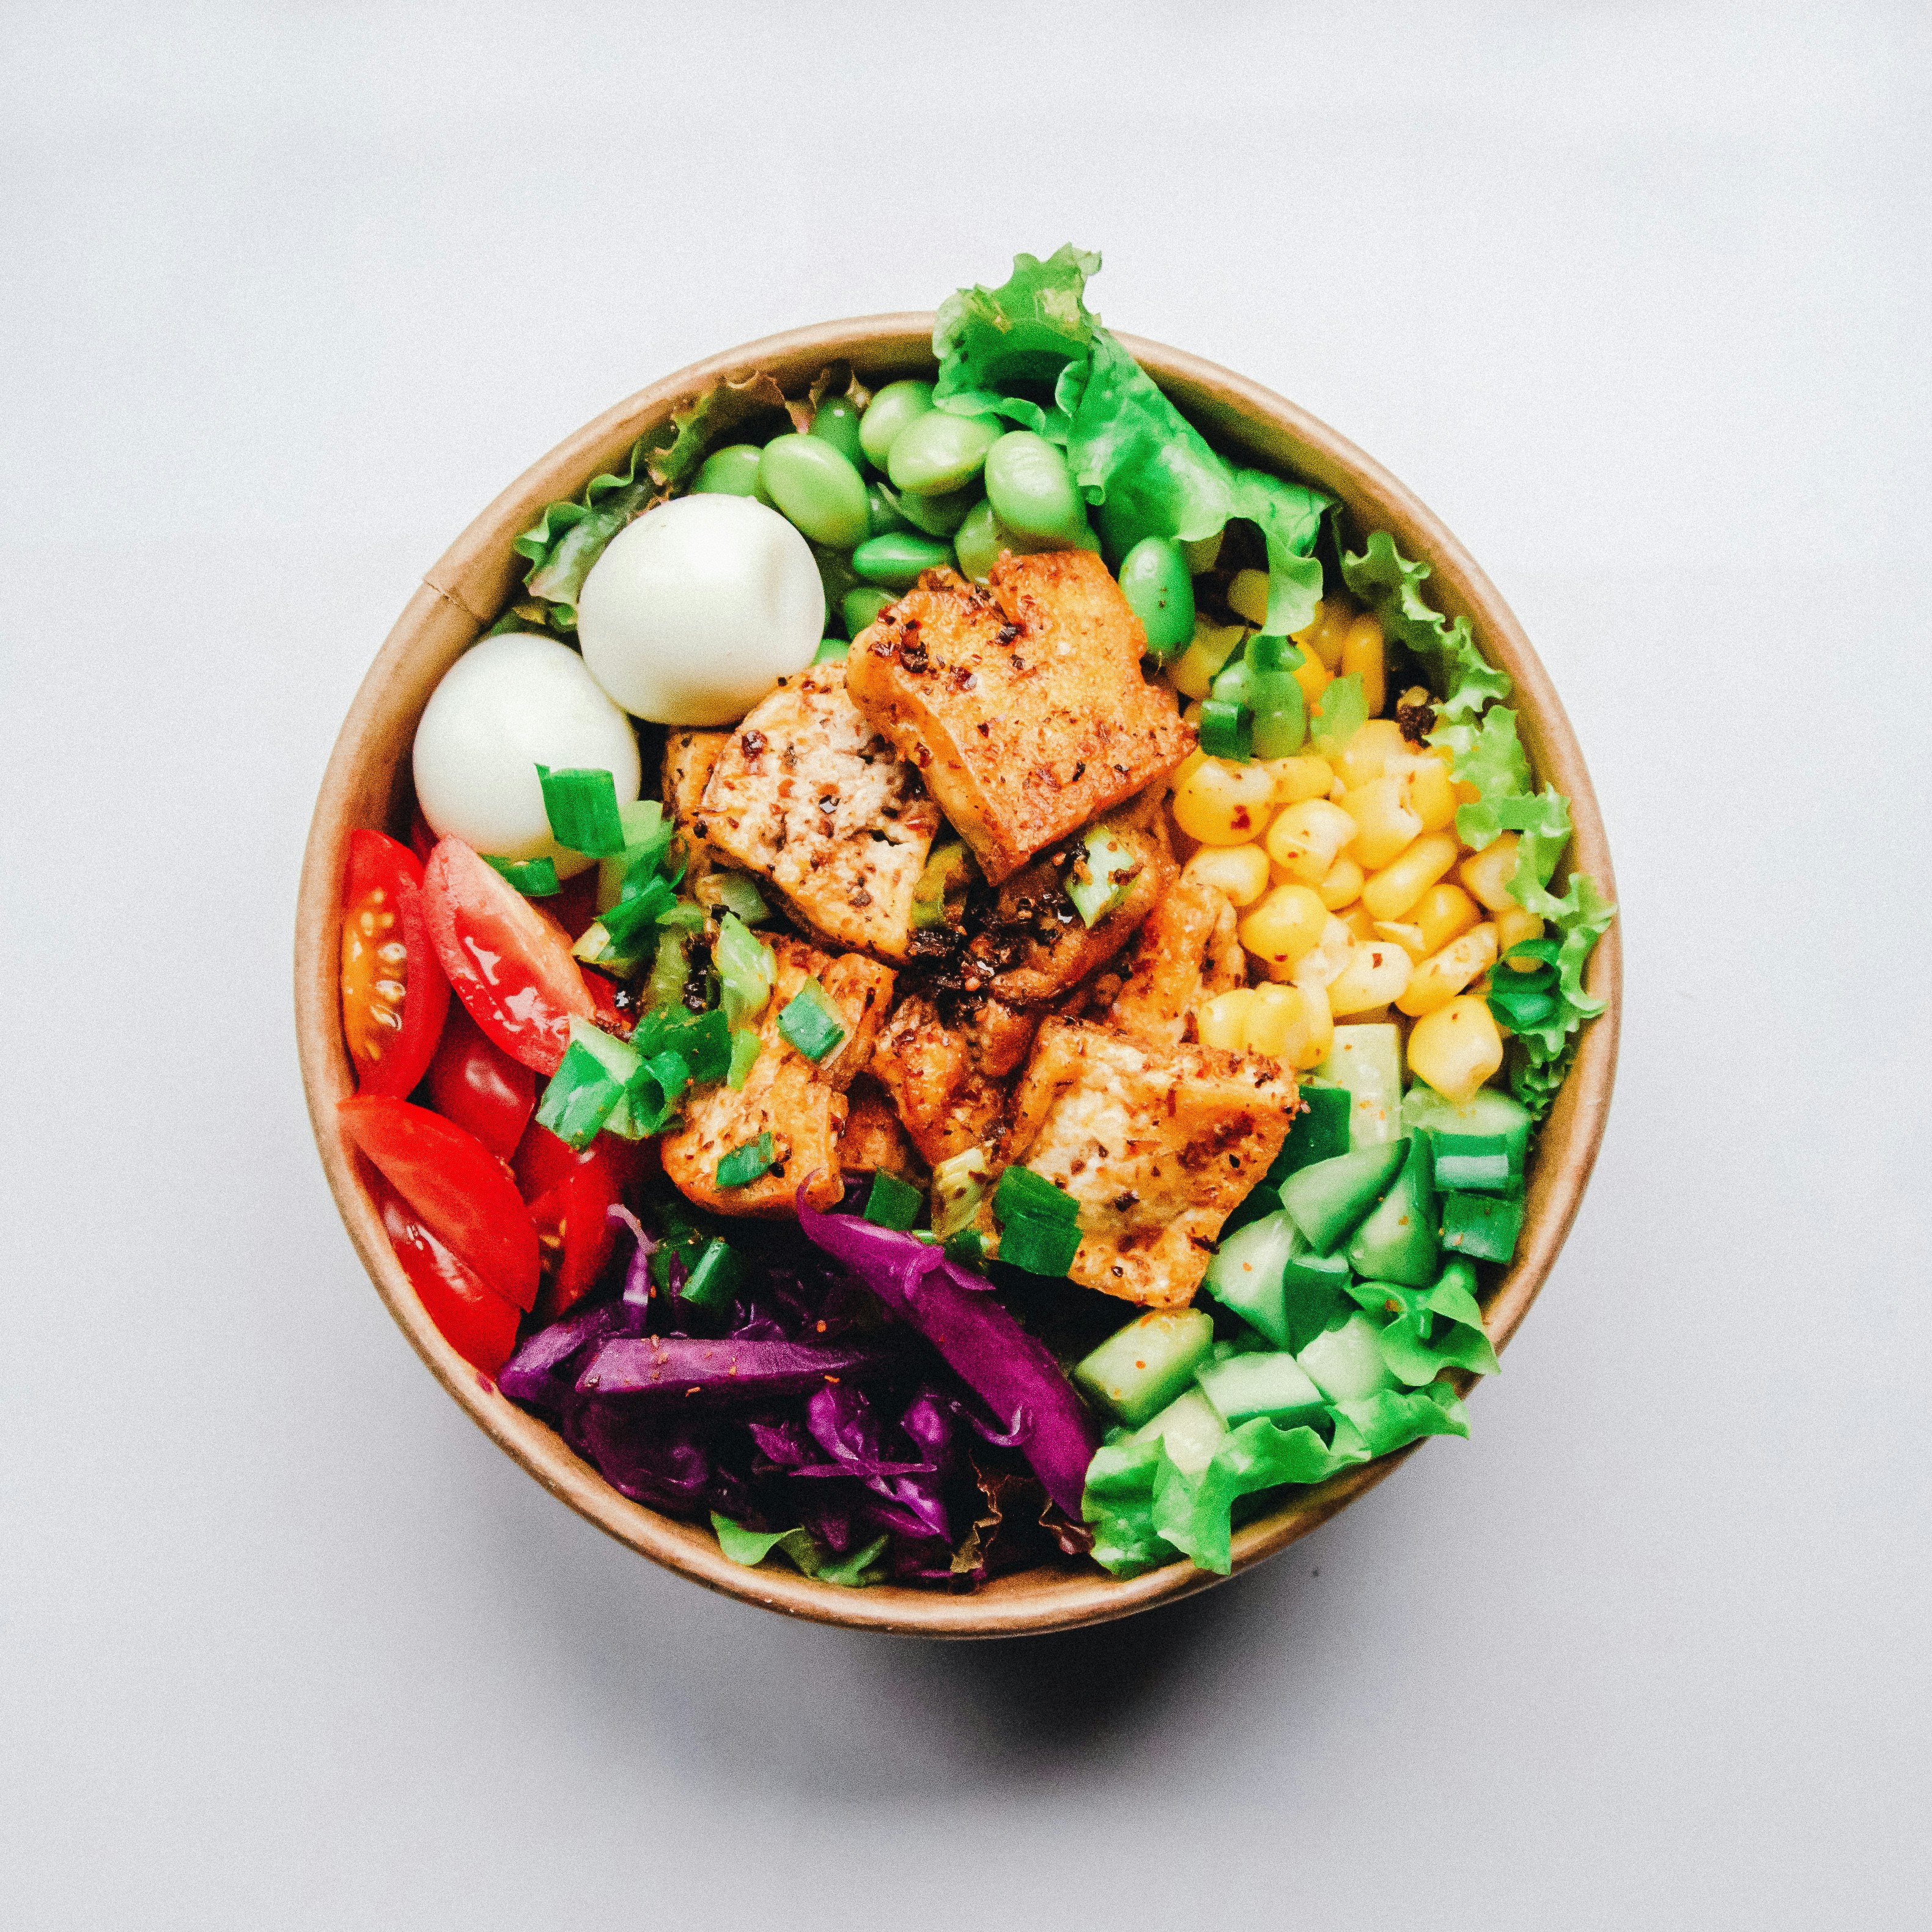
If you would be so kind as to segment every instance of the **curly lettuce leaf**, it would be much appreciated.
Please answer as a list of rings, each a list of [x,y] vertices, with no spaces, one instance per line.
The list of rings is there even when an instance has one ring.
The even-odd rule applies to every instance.
[[[841,1558],[831,1555],[802,1527],[774,1532],[754,1532],[714,1510],[710,1520],[721,1549],[729,1561],[754,1568],[776,1549],[788,1557],[805,1576],[842,1587],[864,1588],[879,1580],[884,1573],[880,1562],[889,1539],[884,1534]]]
[[[1499,1365],[1483,1324],[1482,1312],[1468,1284],[1473,1278],[1466,1268],[1453,1264],[1435,1286],[1420,1290],[1384,1282],[1353,1282],[1348,1292],[1362,1307],[1375,1315],[1394,1316],[1380,1331],[1378,1342],[1389,1370],[1411,1388],[1432,1384],[1444,1367],[1460,1367],[1480,1376],[1499,1372]]]
[[[1322,520],[1334,500],[1304,484],[1286,481],[1257,470],[1242,468],[1234,470],[1234,514],[1256,524],[1266,544],[1270,580],[1264,632],[1285,638],[1312,623],[1323,586],[1323,566],[1312,554],[1322,531]]]
[[[997,290],[980,286],[958,290],[941,304],[936,317],[932,350],[940,366],[933,395],[937,406],[962,415],[996,414],[1064,443],[1072,409],[1058,399],[1051,411],[1026,395],[1007,393],[1014,385],[1053,391],[1072,366],[1086,363],[1096,325],[1083,302],[1085,280],[1100,268],[1100,256],[1068,244],[1043,262],[1027,254],[1016,255],[1012,277]]]
[[[1442,694],[1437,713],[1446,723],[1456,724],[1475,717],[1491,700],[1507,699],[1513,688],[1507,674],[1485,661],[1474,642],[1466,616],[1450,621],[1430,607],[1422,598],[1420,586],[1432,572],[1429,564],[1403,557],[1388,531],[1372,532],[1363,554],[1342,555],[1342,572],[1346,586],[1380,622],[1384,634],[1405,645],[1420,662],[1432,688]]]

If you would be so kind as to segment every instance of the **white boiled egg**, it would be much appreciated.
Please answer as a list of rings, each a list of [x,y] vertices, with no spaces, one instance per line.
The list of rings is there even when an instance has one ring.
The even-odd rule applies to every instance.
[[[611,542],[590,572],[578,598],[578,627],[586,665],[603,689],[633,715],[668,724],[712,727],[736,722],[785,677],[810,664],[823,635],[826,612],[823,586],[808,544],[782,515],[752,497],[707,493],[670,501],[632,522]]]
[[[412,760],[418,803],[437,836],[456,836],[482,854],[516,860],[551,857],[561,878],[573,875],[592,861],[560,848],[551,836],[536,767],[608,769],[620,805],[638,800],[641,781],[641,759],[632,722],[598,685],[576,652],[556,640],[533,634],[508,633],[482,639],[458,661],[439,682],[418,726]]]

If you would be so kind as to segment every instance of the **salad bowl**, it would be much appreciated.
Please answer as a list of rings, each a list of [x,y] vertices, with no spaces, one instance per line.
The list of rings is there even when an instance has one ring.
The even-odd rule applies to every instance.
[[[1056,1630],[1120,1616],[1190,1593],[1220,1579],[1184,1560],[1123,1579],[1068,1562],[997,1576],[970,1595],[886,1584],[858,1590],[728,1558],[710,1532],[628,1500],[540,1420],[518,1406],[451,1347],[425,1311],[389,1243],[379,1208],[338,1125],[337,1106],[356,1090],[339,1008],[340,886],[351,833],[365,827],[406,836],[414,803],[409,756],[418,721],[443,675],[514,597],[522,567],[512,542],[547,503],[572,496],[692,397],[731,376],[763,370],[792,394],[832,362],[847,362],[868,385],[933,375],[933,315],[911,313],[824,323],[757,341],[684,369],[617,404],[542,459],[485,509],[426,575],[369,670],[338,739],[316,802],[300,884],[295,959],[298,1041],[306,1095],[326,1174],[352,1243],[389,1311],[436,1379],[494,1442],[554,1494],[625,1545],[704,1586],[788,1615],[856,1628],[934,1637],[988,1637]],[[1486,655],[1512,679],[1522,739],[1538,776],[1568,794],[1574,825],[1569,861],[1615,897],[1610,856],[1589,775],[1558,696],[1518,622],[1488,578],[1438,520],[1394,477],[1327,426],[1266,388],[1196,357],[1143,339],[1120,338],[1133,356],[1209,440],[1239,460],[1296,474],[1339,498],[1352,536],[1383,529],[1432,568],[1431,598],[1450,617],[1467,616]],[[1486,1306],[1485,1328],[1496,1350],[1506,1346],[1546,1281],[1576,1214],[1605,1129],[1615,1072],[1621,993],[1620,936],[1612,925],[1592,955],[1586,984],[1604,1003],[1544,1124],[1527,1179],[1525,1220],[1514,1259]],[[1239,1527],[1232,1540],[1232,1569],[1240,1571],[1284,1549],[1390,1474],[1406,1448],[1343,1473]]]

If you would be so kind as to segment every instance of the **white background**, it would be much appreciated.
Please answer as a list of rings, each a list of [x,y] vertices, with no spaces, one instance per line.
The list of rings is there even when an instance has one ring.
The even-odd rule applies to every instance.
[[[963,1925],[1887,1928],[1924,1922],[1932,1718],[1928,1475],[1928,484],[1932,51],[1918,8],[1135,7],[170,9],[7,6],[0,27],[0,624],[4,646],[4,1318],[0,1360],[0,1917],[19,1927]],[[1524,617],[1590,756],[1618,863],[1630,972],[1617,1108],[1575,1234],[1464,1443],[1434,1443],[1357,1509],[1259,1572],[1169,1612],[1065,1640],[947,1648],[790,1626],[661,1575],[549,1501],[438,1393],[368,1288],[326,1193],[298,1092],[288,971],[298,855],[329,745],[365,666],[420,573],[505,482],[608,404],[700,354],[808,319],[920,305],[1071,237],[1107,254],[1094,304],[1115,326],[1191,347],[1289,393],[1386,461],[1464,538]]]

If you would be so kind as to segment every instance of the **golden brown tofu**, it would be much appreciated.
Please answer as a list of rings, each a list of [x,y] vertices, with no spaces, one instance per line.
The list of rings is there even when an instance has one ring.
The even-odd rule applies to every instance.
[[[925,1167],[908,1142],[883,1090],[870,1072],[861,1075],[848,1090],[848,1115],[838,1147],[841,1167],[847,1174],[885,1172],[923,1188],[927,1179]]]
[[[910,934],[913,895],[940,818],[916,773],[872,728],[847,695],[843,664],[818,664],[790,679],[754,708],[720,752],[704,791],[696,829],[718,853],[772,882],[797,919],[832,946],[858,947],[893,962],[904,958]]]
[[[1007,1153],[1078,1201],[1082,1240],[1069,1274],[1082,1285],[1147,1306],[1172,1307],[1191,1301],[1226,1216],[1265,1172],[1285,1140],[1298,1091],[1273,1061],[1198,1046],[1157,1045],[1105,1026],[1052,1019],[1044,1024],[1016,1097]]]
[[[945,1026],[932,1003],[916,996],[903,1001],[892,1013],[879,1036],[870,1069],[890,1099],[901,1123],[921,1156],[931,1165],[990,1141],[998,1132],[1004,1118],[1006,1091],[977,1062],[974,1042],[966,1034]]]
[[[796,1188],[812,1176],[807,1197],[817,1207],[830,1208],[841,1198],[839,1140],[849,1114],[845,1090],[867,1065],[890,1000],[894,974],[860,954],[830,956],[800,940],[778,936],[770,941],[778,963],[775,987],[758,1025],[761,1049],[741,1090],[720,1082],[698,1092],[685,1104],[685,1124],[660,1143],[664,1172],[681,1192],[699,1206],[724,1214],[781,1219],[794,1214]],[[845,1022],[847,1036],[821,1061],[812,1063],[784,1040],[778,1021],[786,1005],[814,975]],[[769,1130],[773,1136],[775,1163],[770,1172],[745,1186],[728,1189],[716,1184],[717,1164],[724,1155]]]
[[[1148,1040],[1177,1045],[1188,1036],[1190,1018],[1202,1000],[1245,984],[1245,965],[1234,908],[1217,890],[1185,877],[1163,895],[1143,926],[1130,975],[1107,1016],[1112,1025]]]
[[[855,643],[848,662],[850,695],[881,734],[919,767],[931,791],[994,884],[1010,876],[1036,852],[1097,817],[1173,768],[1194,747],[1196,732],[1179,718],[1171,692],[1148,683],[1140,670],[1145,633],[1101,559],[1083,550],[1003,557],[982,590],[951,572],[929,572]]]
[[[992,988],[1001,999],[1016,1005],[1048,1002],[1120,951],[1173,883],[1176,871],[1165,841],[1150,832],[1115,828],[1120,838],[1141,853],[1141,868],[1129,883],[1123,904],[1089,929],[1068,904],[1059,916],[1048,909],[1039,917],[1026,956],[992,978]],[[1055,884],[1054,874],[1043,864],[1028,867],[1008,880],[1000,888],[998,916],[1002,923],[1022,921],[1035,906],[1051,907],[1044,890]]]
[[[666,814],[674,820],[684,842],[687,864],[685,889],[694,894],[718,864],[718,856],[695,829],[703,792],[730,734],[674,727],[668,730],[663,764],[662,796]]]

